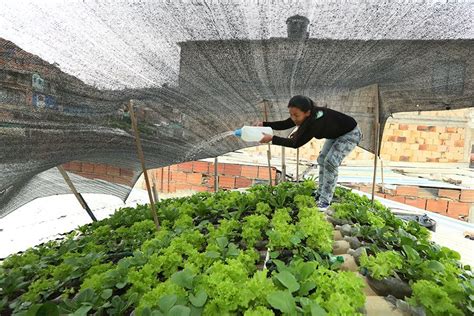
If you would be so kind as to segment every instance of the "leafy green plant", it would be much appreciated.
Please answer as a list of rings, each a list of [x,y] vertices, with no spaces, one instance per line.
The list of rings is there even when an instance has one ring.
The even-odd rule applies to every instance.
[[[397,252],[393,251],[386,251],[384,252],[380,252],[373,256],[368,256],[365,252],[360,259],[361,267],[366,268],[374,279],[380,280],[386,277],[392,276],[397,269],[401,269],[403,266],[403,259],[401,255]]]
[[[424,307],[428,315],[438,316],[439,315],[465,315],[460,309],[456,307],[455,302],[452,301],[444,290],[440,286],[433,282],[426,280],[421,280],[416,282],[412,286],[413,292],[413,296],[407,300],[411,303],[416,306],[420,305]]]

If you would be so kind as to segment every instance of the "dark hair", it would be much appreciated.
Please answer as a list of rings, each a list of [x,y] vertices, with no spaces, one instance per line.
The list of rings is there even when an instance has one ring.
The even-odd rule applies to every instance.
[[[310,111],[313,109],[314,105],[313,101],[308,97],[301,95],[295,95],[290,99],[288,104],[288,108],[293,107],[295,107],[299,109],[304,112]]]

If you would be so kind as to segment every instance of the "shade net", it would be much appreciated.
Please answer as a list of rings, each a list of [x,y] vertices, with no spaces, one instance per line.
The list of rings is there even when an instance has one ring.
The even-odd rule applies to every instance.
[[[0,217],[36,198],[70,191],[54,167],[73,161],[83,161],[132,170],[131,183],[118,184],[76,176],[71,179],[81,193],[106,193],[125,198],[141,171],[136,149],[128,107],[133,100],[148,169],[219,155],[256,144],[246,143],[228,134],[232,130],[256,121],[286,119],[288,115],[287,102],[292,95],[301,94],[309,96],[320,106],[325,106],[353,115],[364,134],[360,147],[375,152],[375,127],[379,121],[382,132],[387,118],[394,112],[446,110],[473,106],[473,3],[469,1],[307,1],[300,0],[150,1],[115,1],[67,0],[35,1],[2,0],[0,4],[0,187]],[[289,131],[278,133],[285,136]]]

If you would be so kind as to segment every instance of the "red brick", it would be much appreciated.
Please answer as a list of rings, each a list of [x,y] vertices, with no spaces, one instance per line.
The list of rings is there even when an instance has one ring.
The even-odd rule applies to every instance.
[[[458,130],[454,127],[446,127],[446,132],[449,133],[456,133],[457,131]]]
[[[448,198],[453,200],[458,201],[460,196],[460,190],[448,189],[439,189],[438,194],[439,197],[444,198]]]
[[[408,130],[408,125],[406,124],[399,124],[399,130]]]
[[[235,187],[235,177],[229,176],[220,176],[218,180],[219,182],[219,187],[224,188],[234,189]]]
[[[242,166],[237,164],[225,164],[224,167],[224,174],[228,176],[240,176],[241,174]]]
[[[397,186],[396,191],[396,195],[409,196],[417,197],[418,195],[418,187],[416,186],[405,186],[399,185],[401,186]]]
[[[436,127],[434,126],[428,126],[428,131],[431,132],[436,132]]]
[[[268,167],[264,167],[260,166],[259,168],[258,166],[258,179],[267,179],[269,178],[269,174]],[[276,177],[276,170],[273,168],[271,168],[271,171],[272,179],[275,179]]]
[[[426,210],[427,210],[440,213],[445,214],[447,210],[448,203],[447,202],[449,201],[445,200],[438,199],[436,200],[432,199],[428,199],[427,202],[426,206]]]
[[[389,136],[387,140],[387,141],[392,142],[396,142],[397,138],[397,136],[392,136],[394,135],[390,136]]]
[[[165,187],[165,191],[163,192],[172,193],[176,192],[176,184],[172,183],[170,183]]]
[[[457,147],[464,147],[464,140],[457,140],[454,142],[454,146]]]
[[[202,182],[202,174],[200,173],[187,173],[187,183],[195,185],[200,185]]]
[[[390,195],[386,195],[386,198],[397,202],[404,203],[405,203],[405,197],[403,196],[393,195],[395,196]]]
[[[420,144],[418,148],[420,150],[424,150],[422,151],[427,150],[428,150],[428,145],[426,144]]]
[[[428,131],[428,126],[423,126],[419,125],[421,126],[417,126],[417,130],[420,131]]]
[[[243,188],[251,186],[253,182],[251,179],[241,177],[237,177],[235,180],[235,187],[238,188]]]
[[[173,165],[168,166],[166,167],[162,167],[166,170],[174,171],[178,171],[179,169],[179,164],[175,164]]]
[[[75,161],[73,161],[69,163],[69,167],[68,169],[69,171],[80,172],[82,171],[82,163]]]
[[[209,164],[208,162],[200,161],[195,161],[197,162],[193,162],[193,172],[208,173],[209,173]]]
[[[224,174],[224,165],[226,165],[222,163],[218,163],[217,166],[217,174],[220,175]],[[215,165],[214,163],[210,163],[209,168],[209,173],[210,175],[214,175],[215,174],[214,169],[215,171]]]
[[[399,136],[396,138],[396,142],[406,142],[406,139],[408,138]]]
[[[474,202],[474,190],[461,190],[460,201],[463,202]]]
[[[192,190],[190,189],[192,189],[192,185],[191,184],[183,183],[176,183],[175,186],[176,191]]]
[[[410,157],[408,156],[400,156],[399,159],[399,161],[410,161]]]
[[[125,177],[133,177],[134,173],[132,170],[128,169],[126,169],[120,168],[120,176]]]
[[[107,174],[109,175],[116,176],[120,176],[120,168],[114,166],[108,165],[107,166]]]
[[[471,205],[470,203],[465,203],[459,202],[449,201],[448,206],[448,211],[447,209],[448,216],[452,217],[451,216],[451,215],[457,218],[460,216],[465,216],[465,217],[469,216],[469,213]]]
[[[249,166],[243,165],[242,167],[241,176],[244,177],[252,179],[256,179],[258,176],[258,166]]]
[[[195,191],[200,192],[204,192],[211,191],[209,190],[211,189],[206,186],[192,186],[192,190]]]
[[[176,183],[186,183],[187,181],[187,173],[179,171],[176,171],[171,173],[171,181],[175,182]]]
[[[180,171],[191,172],[193,171],[193,162],[185,162],[177,165],[177,169]]]
[[[405,200],[405,204],[413,206],[421,209],[425,209],[426,207],[426,203],[427,203],[426,199],[418,198],[411,198],[407,197]]]
[[[87,163],[83,162],[82,165],[82,172],[91,173],[95,172],[94,171],[94,164],[90,163]]]
[[[426,162],[439,162],[440,158],[426,158]]]
[[[94,173],[98,175],[103,175],[107,174],[107,165],[103,164],[94,164]]]

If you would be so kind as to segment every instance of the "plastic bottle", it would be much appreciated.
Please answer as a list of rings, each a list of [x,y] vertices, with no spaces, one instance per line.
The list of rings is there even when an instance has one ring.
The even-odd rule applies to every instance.
[[[256,142],[261,140],[264,135],[263,134],[263,133],[271,135],[273,135],[273,131],[272,128],[268,127],[256,126],[244,126],[240,129],[238,129],[234,131],[234,135],[241,138],[243,140],[247,142]]]

